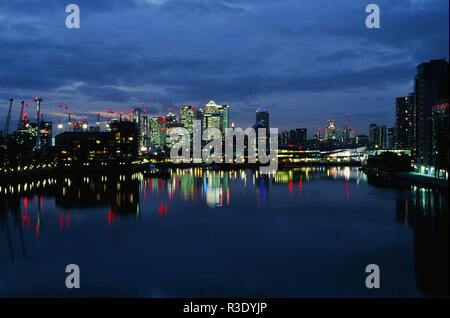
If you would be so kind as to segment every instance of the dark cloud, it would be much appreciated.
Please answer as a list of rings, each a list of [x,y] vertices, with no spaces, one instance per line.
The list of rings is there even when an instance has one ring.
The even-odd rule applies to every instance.
[[[123,0],[77,1],[81,11],[81,29],[71,30],[65,28],[65,3],[58,1],[28,0],[24,1],[1,1],[0,6],[0,98],[6,102],[0,104],[0,111],[5,109],[11,96],[21,99],[38,95],[46,97],[43,108],[69,101],[77,112],[112,106],[125,109],[144,101],[155,112],[162,112],[169,106],[188,103],[203,104],[211,99],[230,104],[238,122],[252,123],[255,107],[264,105],[274,112],[274,120],[301,104],[320,105],[322,112],[304,108],[301,113],[291,113],[285,120],[272,123],[283,128],[295,127],[309,118],[311,122],[318,123],[335,114],[351,111],[361,128],[378,119],[364,115],[372,112],[359,110],[362,95],[368,108],[381,108],[377,113],[381,124],[393,115],[395,97],[405,95],[409,92],[416,65],[431,58],[448,57],[448,1],[422,0],[379,1],[381,12],[381,29],[365,29],[365,1],[221,0]],[[338,95],[341,100],[330,103]]]

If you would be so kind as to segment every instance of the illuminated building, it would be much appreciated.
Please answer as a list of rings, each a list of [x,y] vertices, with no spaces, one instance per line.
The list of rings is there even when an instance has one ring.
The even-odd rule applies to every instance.
[[[110,125],[111,129],[111,133],[114,137],[114,158],[125,161],[134,158],[139,151],[138,136],[139,135],[136,123],[131,121],[113,121]]]
[[[148,146],[149,130],[149,125],[148,116],[146,115],[142,115],[141,118],[141,124],[142,126],[140,130],[141,137],[143,141],[141,147],[145,147]]]
[[[165,146],[169,149],[171,149],[172,148],[174,144],[178,143],[180,141],[181,137],[180,137],[176,139],[172,139],[171,136],[172,132],[179,128],[183,127],[184,126],[180,123],[176,122],[170,122],[166,124],[165,142]]]
[[[110,146],[114,144],[114,136],[109,132],[73,131],[68,133],[67,131],[60,134],[55,137],[55,143],[61,150],[61,158],[63,162],[78,163],[83,163],[89,161],[95,161],[100,162],[109,160],[111,155],[116,155],[110,150],[114,149]]]
[[[394,129],[386,126],[380,126],[375,124],[371,124],[369,128],[370,137],[369,138],[370,147],[374,149],[393,149],[395,140],[394,139]]]
[[[448,101],[442,101],[432,106],[432,114],[428,120],[428,125],[430,128],[430,138],[429,143],[431,146],[431,158],[430,163],[434,168],[435,177],[448,176],[449,158],[449,105]]]
[[[169,112],[166,116],[165,119],[167,123],[170,123],[177,122],[177,118],[175,114],[172,113],[173,108],[169,108]]]
[[[221,129],[221,118],[220,114],[216,113],[213,114],[209,113],[201,113],[202,117],[201,116],[202,124],[202,135],[206,129],[210,128],[214,128],[222,132]],[[207,140],[212,140],[214,136],[209,136],[208,135]]]
[[[287,131],[283,131],[281,134],[281,144],[288,144],[289,142],[289,133]]]
[[[146,144],[147,135],[146,133],[148,118],[147,116],[144,116],[142,111],[139,107],[133,110],[134,116],[134,121],[136,125],[138,132],[138,150],[147,145]]]
[[[23,127],[18,129],[12,134],[7,135],[6,144],[8,148],[13,148],[19,153],[31,152],[35,150],[36,144],[36,138],[37,134],[36,123],[27,123],[23,125]]]
[[[223,136],[225,134],[226,128],[229,128],[229,105],[220,105],[216,104],[212,99],[207,105],[206,103],[204,112],[201,112],[202,126],[202,130],[209,128],[214,128],[219,129]]]
[[[449,84],[448,79],[449,75],[448,70],[449,63],[444,59],[439,59],[417,65],[417,73],[414,80],[414,87],[416,112],[416,136],[415,141],[417,148],[416,159],[419,164],[429,165],[432,160],[431,129],[428,118],[432,116],[432,110],[433,106],[440,102],[449,98]]]
[[[41,120],[40,125],[41,146],[43,148],[44,148],[48,146],[52,146],[53,133],[52,126],[52,122],[44,121],[42,121]]]
[[[138,130],[135,122],[129,121],[113,121],[111,124],[111,131],[103,132],[93,130],[89,131],[77,130],[69,132],[63,132],[55,137],[55,144],[60,148],[63,161],[71,163],[82,163],[86,162],[95,163],[104,163],[114,161],[117,163],[123,163],[135,158],[138,153]]]
[[[296,163],[315,162],[319,160],[320,156],[320,150],[304,148],[300,146],[296,146],[292,144],[286,145],[279,145],[278,150],[278,161],[281,163]]]
[[[267,110],[266,109],[258,108],[256,111],[255,129],[260,128],[265,128],[266,130],[266,136],[267,138],[270,134],[270,131],[269,114]],[[257,129],[256,132],[258,132]]]
[[[335,125],[335,121],[333,120],[328,120],[328,124],[326,128],[324,140],[327,141],[333,141],[338,140],[338,136]]]
[[[192,136],[193,130],[193,125],[195,118],[195,113],[194,106],[182,106],[180,109],[180,122],[183,126],[183,127],[187,129]]]
[[[160,149],[164,148],[165,144],[165,125],[164,118],[160,116],[155,116],[150,119],[149,126],[149,144],[152,149]]]
[[[396,123],[395,121],[396,138],[395,145],[396,149],[412,149],[414,140],[414,127],[415,123],[414,108],[414,102],[415,98],[413,92],[406,97],[400,97],[396,98]]]

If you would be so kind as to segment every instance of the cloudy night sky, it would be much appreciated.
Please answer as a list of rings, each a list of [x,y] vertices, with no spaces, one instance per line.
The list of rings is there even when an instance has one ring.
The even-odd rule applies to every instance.
[[[413,90],[413,79],[417,65],[430,59],[448,57],[449,37],[448,0],[365,0],[133,0],[75,0],[71,1],[25,0],[1,0],[0,5],[0,127],[2,130],[11,96],[15,99],[11,127],[15,127],[19,114],[19,101],[24,100],[31,105],[34,95],[44,99],[42,106],[45,120],[57,121],[56,116],[63,115],[57,104],[68,105],[75,116],[86,116],[93,122],[97,112],[112,109],[125,112],[143,104],[150,114],[167,114],[167,108],[182,105],[203,105],[213,98],[217,103],[231,105],[231,121],[244,128],[254,123],[256,107],[266,107],[270,112],[271,126],[286,129],[308,127],[308,138],[330,119],[335,119],[338,126],[342,127],[347,111],[351,116],[351,123],[357,134],[366,134],[370,123],[394,125],[395,97],[404,96]],[[371,3],[377,3],[381,10],[381,29],[367,29],[365,7]],[[79,5],[81,13],[81,29],[67,29],[65,7],[71,3]]]

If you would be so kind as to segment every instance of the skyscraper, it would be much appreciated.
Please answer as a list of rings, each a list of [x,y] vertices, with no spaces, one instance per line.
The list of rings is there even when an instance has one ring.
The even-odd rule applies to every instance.
[[[154,148],[159,149],[163,148],[165,145],[165,125],[163,117],[159,116],[156,116],[151,118],[149,125],[150,125],[150,132],[149,137],[150,145],[154,150]]]
[[[307,128],[297,128],[296,131],[297,138],[297,142],[300,143],[306,142],[307,138]]]
[[[176,115],[173,113],[172,112],[173,108],[169,108],[169,111],[165,118],[166,122],[169,123],[176,122],[177,120]]]
[[[324,140],[327,141],[333,141],[338,139],[334,120],[328,120],[328,123],[326,128]]]
[[[449,93],[448,70],[448,62],[444,59],[438,59],[418,65],[414,85],[416,102],[415,102],[417,114],[416,115],[416,139],[417,150],[416,159],[419,164],[430,164],[432,147],[430,138],[431,130],[428,124],[428,118],[432,116],[432,106],[444,100],[448,100]]]
[[[381,140],[381,134],[380,127],[375,124],[371,124],[369,128],[369,141],[370,147],[375,148],[380,148],[381,146],[382,141]]]
[[[414,94],[412,93],[405,97],[400,97],[396,98],[396,123],[395,127],[396,135],[395,148],[400,149],[410,149],[413,147],[414,127]]]
[[[207,104],[205,106],[205,111],[201,114],[202,122],[202,129],[211,128],[215,128],[219,129],[223,136],[225,135],[226,129],[229,128],[229,105],[221,105],[217,104],[212,100]]]
[[[180,111],[180,122],[183,126],[183,127],[187,129],[192,136],[193,130],[193,125],[195,117],[195,113],[194,106],[181,106]]]
[[[265,128],[266,130],[266,137],[268,137],[270,132],[269,119],[269,115],[268,111],[264,108],[265,109],[258,108],[256,111],[256,119],[255,128]]]
[[[147,135],[146,131],[148,127],[148,117],[143,115],[143,111],[139,108],[135,108],[137,109],[134,109],[134,121],[136,125],[138,132],[138,146],[140,150],[143,146],[147,146]]]

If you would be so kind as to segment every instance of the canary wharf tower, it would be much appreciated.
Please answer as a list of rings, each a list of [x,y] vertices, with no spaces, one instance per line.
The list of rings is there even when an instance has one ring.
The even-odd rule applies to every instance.
[[[212,99],[208,104],[205,105],[204,118],[204,123],[202,123],[203,129],[210,128],[216,128],[220,130],[222,134],[225,134],[226,128],[229,128],[229,105],[220,105],[216,104]]]

